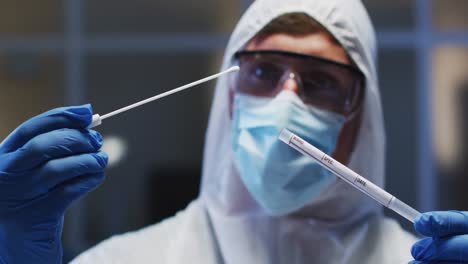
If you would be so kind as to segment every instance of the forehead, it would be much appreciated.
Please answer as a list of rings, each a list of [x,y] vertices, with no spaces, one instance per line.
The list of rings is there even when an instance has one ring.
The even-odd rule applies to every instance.
[[[344,48],[327,32],[320,31],[320,32],[297,36],[291,35],[284,33],[277,33],[266,36],[258,37],[254,37],[247,45],[246,50],[280,50],[306,54],[322,57],[345,64],[350,64],[350,60]]]

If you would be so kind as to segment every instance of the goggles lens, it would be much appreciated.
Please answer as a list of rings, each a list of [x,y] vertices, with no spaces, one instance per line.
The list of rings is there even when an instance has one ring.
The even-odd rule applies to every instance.
[[[239,59],[240,69],[235,86],[236,92],[265,97],[275,97],[283,88],[283,82],[291,78],[295,79],[299,87],[298,94],[304,103],[316,106],[322,109],[331,111],[346,116],[353,114],[361,103],[364,92],[364,75],[356,68],[349,65],[339,63],[326,59],[309,55],[282,51],[276,51],[262,50],[260,51],[240,51],[235,54],[235,58]]]

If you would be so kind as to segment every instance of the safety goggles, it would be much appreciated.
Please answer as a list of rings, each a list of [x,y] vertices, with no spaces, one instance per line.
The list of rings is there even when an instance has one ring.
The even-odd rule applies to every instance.
[[[364,93],[364,76],[361,71],[354,67],[349,65],[343,64],[319,57],[303,54],[284,51],[272,50],[261,50],[257,51],[242,51],[236,52],[234,56],[239,62],[240,69],[234,87],[236,92],[257,96],[266,97],[275,97],[283,88],[283,83],[289,79],[294,79],[298,86],[298,95],[304,103],[308,104],[349,117],[353,115],[360,106]]]

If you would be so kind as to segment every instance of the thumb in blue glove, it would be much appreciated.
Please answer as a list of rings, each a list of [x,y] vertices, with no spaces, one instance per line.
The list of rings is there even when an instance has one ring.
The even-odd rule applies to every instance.
[[[90,105],[75,107],[68,107],[55,109],[28,120],[11,133],[0,145],[0,263],[61,263],[62,253],[61,235],[65,210],[75,201],[98,186],[104,180],[104,172],[107,162],[107,155],[99,150],[102,145],[102,138],[98,132],[86,129],[92,120],[92,110]]]
[[[468,212],[454,211],[437,211],[424,213],[415,220],[414,226],[417,232],[427,237],[420,240],[413,245],[411,252],[415,260],[410,263],[468,263]]]

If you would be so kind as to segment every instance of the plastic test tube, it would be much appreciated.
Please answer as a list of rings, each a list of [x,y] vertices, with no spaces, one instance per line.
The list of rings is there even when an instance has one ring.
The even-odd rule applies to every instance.
[[[279,135],[279,139],[290,146],[303,154],[312,158],[318,162],[322,166],[329,170],[343,180],[356,188],[386,207],[392,210],[412,222],[420,215],[420,212],[412,208],[378,186],[353,171],[312,145],[307,142],[287,129],[283,129]]]

